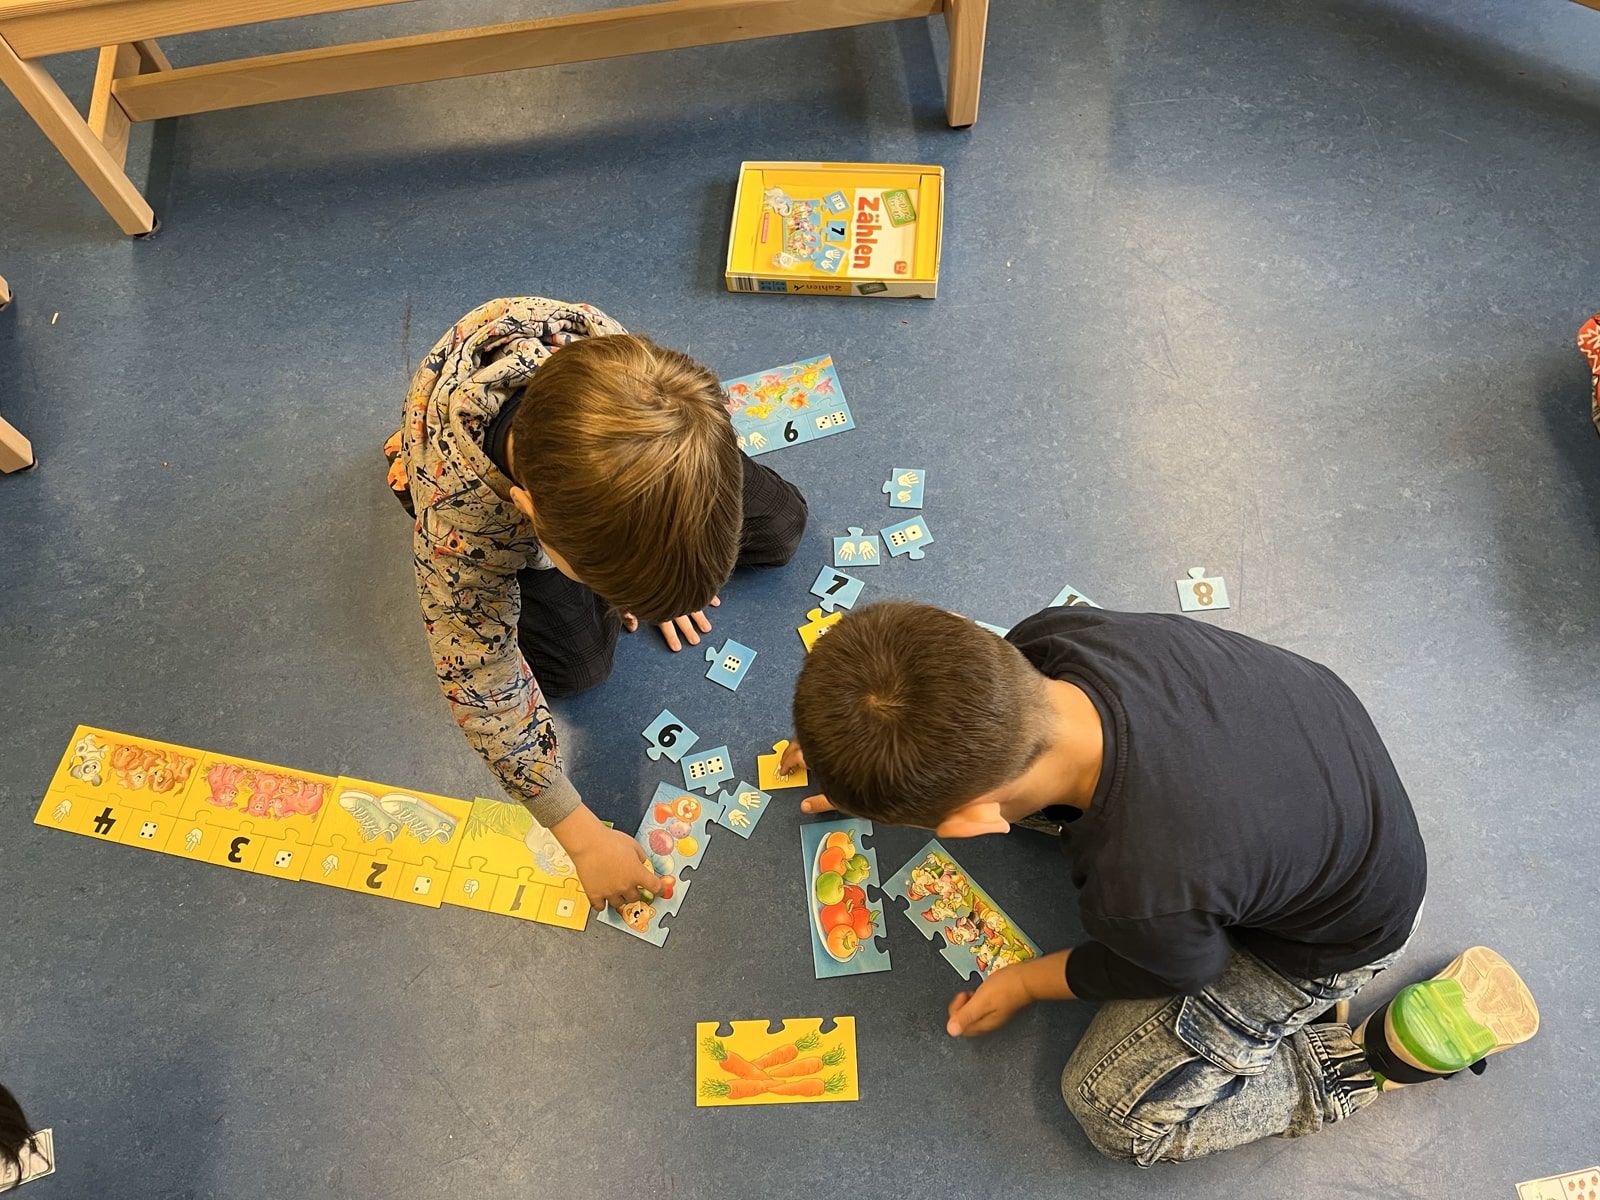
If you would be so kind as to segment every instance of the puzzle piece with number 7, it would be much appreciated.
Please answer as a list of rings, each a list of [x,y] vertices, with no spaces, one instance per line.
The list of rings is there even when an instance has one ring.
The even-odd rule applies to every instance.
[[[301,878],[313,882],[435,908],[441,905],[473,806],[459,799],[394,788],[383,784],[340,776],[313,845],[312,862]]]
[[[194,784],[201,751],[87,726],[77,727],[35,815],[37,824],[99,839],[161,849],[170,833],[171,815]]]
[[[810,590],[813,595],[819,597],[821,608],[831,613],[840,608],[849,609],[855,604],[864,586],[863,581],[833,567],[823,566]]]

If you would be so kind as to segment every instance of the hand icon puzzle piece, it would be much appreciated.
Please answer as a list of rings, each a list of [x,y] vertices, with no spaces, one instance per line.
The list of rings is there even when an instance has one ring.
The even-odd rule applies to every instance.
[[[681,873],[687,868],[699,866],[709,839],[709,822],[722,814],[718,801],[706,801],[663,783],[658,786],[642,818],[636,837],[656,875],[669,878],[668,888],[647,899],[642,896],[619,910],[610,906],[598,915],[601,921],[660,947],[671,931],[661,923],[664,917],[676,914],[692,882]]]
[[[833,563],[835,567],[852,566],[859,568],[879,565],[881,561],[881,544],[877,534],[865,535],[862,527],[850,526],[846,536],[833,538]]]
[[[1050,602],[1050,607],[1075,606],[1102,607],[1070,585],[1065,585]]]
[[[791,743],[787,738],[774,743],[772,754],[758,755],[758,780],[762,788],[771,791],[808,786],[807,770],[802,765],[787,775],[780,774],[781,759]]]
[[[729,638],[720,649],[708,646],[705,652],[705,658],[711,665],[706,674],[708,679],[731,691],[737,691],[758,652]]]
[[[825,617],[819,607],[808,610],[806,624],[796,629],[808,654],[812,651],[818,639],[841,620],[845,614],[841,611],[836,611]]]
[[[915,561],[924,558],[924,548],[934,541],[925,519],[919,516],[880,530],[881,534],[887,544],[892,557],[907,555]]]
[[[1189,568],[1189,578],[1176,581],[1182,611],[1186,612],[1229,608],[1230,604],[1225,582],[1221,576],[1206,578],[1203,567]]]
[[[699,789],[709,796],[715,793],[719,784],[732,779],[734,772],[728,746],[724,745],[687,756],[680,763],[683,773],[685,787],[691,790]]]
[[[883,484],[881,490],[889,496],[889,507],[920,510],[923,506],[923,495],[927,472],[920,468],[894,467],[888,481]]]
[[[995,969],[1040,956],[1040,949],[969,877],[937,839],[932,839],[881,888],[884,895],[906,900],[905,915],[928,942],[943,937],[942,955],[964,979],[975,973],[985,978]]]
[[[695,732],[668,710],[664,709],[642,733],[649,744],[646,750],[647,756],[656,762],[664,756],[676,763],[699,739]]]
[[[721,812],[714,820],[741,838],[748,839],[770,805],[771,795],[746,781],[741,781],[736,791],[724,791],[720,796]]]
[[[839,608],[852,608],[861,592],[865,582],[832,567],[824,566],[810,589],[811,593],[820,599],[822,609],[832,612]]]

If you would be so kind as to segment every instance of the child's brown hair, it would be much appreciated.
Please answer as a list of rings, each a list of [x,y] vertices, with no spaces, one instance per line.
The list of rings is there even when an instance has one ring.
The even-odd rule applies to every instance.
[[[957,614],[923,604],[891,600],[851,612],[818,641],[800,672],[793,705],[794,725],[811,780],[840,811],[874,820],[932,828],[960,806],[1022,774],[1043,749],[1042,723],[1047,703],[1042,677],[1016,648]]]
[[[585,338],[554,353],[532,376],[513,420],[513,476],[533,499],[537,536],[568,560],[581,580],[609,603],[650,623],[702,609],[732,573],[738,554],[742,527],[742,458],[717,377],[690,357],[633,334]]]

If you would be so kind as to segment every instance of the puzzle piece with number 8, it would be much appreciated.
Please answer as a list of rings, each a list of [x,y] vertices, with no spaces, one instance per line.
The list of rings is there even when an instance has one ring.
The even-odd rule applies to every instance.
[[[1225,582],[1221,576],[1206,578],[1204,566],[1189,568],[1188,578],[1176,581],[1182,612],[1229,608],[1230,604]]]

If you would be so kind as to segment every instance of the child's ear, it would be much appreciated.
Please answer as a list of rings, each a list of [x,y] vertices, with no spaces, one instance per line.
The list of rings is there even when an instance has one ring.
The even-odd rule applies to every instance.
[[[980,799],[964,805],[946,816],[934,829],[935,835],[941,838],[967,838],[986,834],[1009,833],[1010,825],[1001,812],[998,801]]]
[[[530,521],[534,521],[536,517],[535,509],[530,494],[522,487],[512,486],[511,491],[511,498],[514,504]]]

